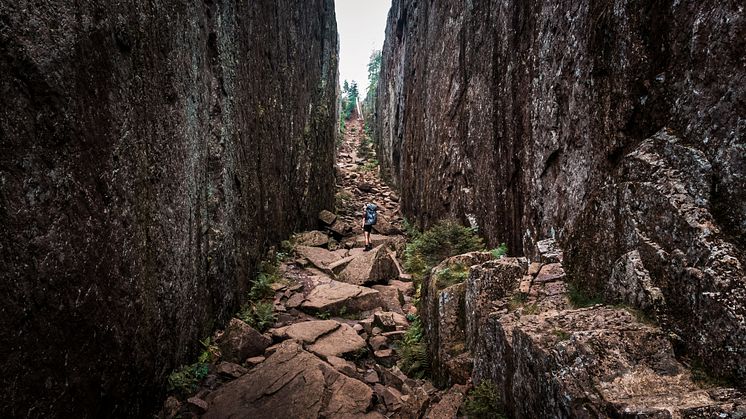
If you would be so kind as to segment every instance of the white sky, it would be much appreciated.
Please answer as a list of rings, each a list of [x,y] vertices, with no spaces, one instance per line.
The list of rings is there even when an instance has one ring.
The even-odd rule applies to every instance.
[[[371,52],[375,49],[382,49],[387,16],[391,4],[391,0],[335,0],[336,16],[340,42],[340,57],[339,61],[340,85],[344,80],[357,81],[361,96],[364,96],[368,84],[367,65],[369,61]]]

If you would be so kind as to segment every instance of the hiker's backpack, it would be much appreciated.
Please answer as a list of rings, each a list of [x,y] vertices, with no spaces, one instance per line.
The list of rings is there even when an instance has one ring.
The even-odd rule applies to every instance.
[[[367,225],[375,225],[377,221],[377,208],[375,204],[369,204],[366,206],[365,223]]]

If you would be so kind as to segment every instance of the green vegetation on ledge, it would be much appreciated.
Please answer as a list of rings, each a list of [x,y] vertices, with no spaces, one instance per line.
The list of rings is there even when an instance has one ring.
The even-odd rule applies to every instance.
[[[476,233],[474,229],[462,226],[458,222],[451,220],[445,220],[439,222],[423,233],[415,235],[407,246],[404,255],[404,267],[416,280],[421,280],[425,273],[447,258],[453,256],[474,251],[485,250],[484,242]]]

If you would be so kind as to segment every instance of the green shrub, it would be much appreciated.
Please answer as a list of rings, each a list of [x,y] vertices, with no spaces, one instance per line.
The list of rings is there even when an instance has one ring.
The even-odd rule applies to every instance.
[[[491,255],[492,254],[493,258],[497,259],[501,258],[507,254],[508,249],[506,244],[502,243],[496,248],[490,250]]]
[[[263,332],[273,325],[276,320],[276,317],[274,313],[274,307],[272,303],[268,302],[262,302],[254,305],[254,319],[253,326],[261,332]]]
[[[209,371],[207,363],[197,362],[194,364],[183,366],[169,375],[168,380],[168,391],[174,392],[184,396],[188,395],[196,390],[201,380],[206,377]]]
[[[200,343],[203,347],[203,350],[198,358],[198,363],[211,363],[216,360],[220,357],[220,351],[217,345],[211,343],[211,339],[212,338],[208,337],[200,341]]]
[[[423,329],[419,317],[413,316],[414,319],[405,333],[399,345],[400,360],[398,366],[406,375],[415,378],[422,378],[427,375],[429,368],[429,360],[427,352],[427,348],[423,338]]]
[[[405,218],[403,218],[403,220],[402,225],[405,233],[410,240],[414,240],[418,238],[421,234],[421,232],[411,223]]]
[[[274,305],[270,302],[260,302],[253,304],[245,304],[236,315],[237,318],[245,322],[261,332],[263,332],[273,325],[276,320],[276,316],[274,313]]]
[[[421,279],[424,274],[446,258],[473,251],[484,250],[484,245],[482,240],[473,229],[465,227],[452,220],[445,220],[439,222],[425,232],[412,239],[405,249],[404,256],[405,269],[417,278]]]
[[[472,389],[468,394],[463,406],[463,411],[470,419],[474,418],[481,419],[503,419],[506,417],[504,413],[497,387],[491,380],[484,380],[477,386]]]
[[[273,275],[265,273],[260,273],[257,277],[249,293],[249,299],[253,301],[257,301],[266,298],[270,298],[274,296],[274,291],[271,286],[274,281],[275,277]]]

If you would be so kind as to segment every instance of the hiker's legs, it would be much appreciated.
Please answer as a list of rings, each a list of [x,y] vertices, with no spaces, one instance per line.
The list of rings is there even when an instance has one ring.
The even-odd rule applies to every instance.
[[[372,225],[364,225],[364,229],[365,247],[366,249],[370,249],[371,245],[370,240],[370,236],[372,229]]]

